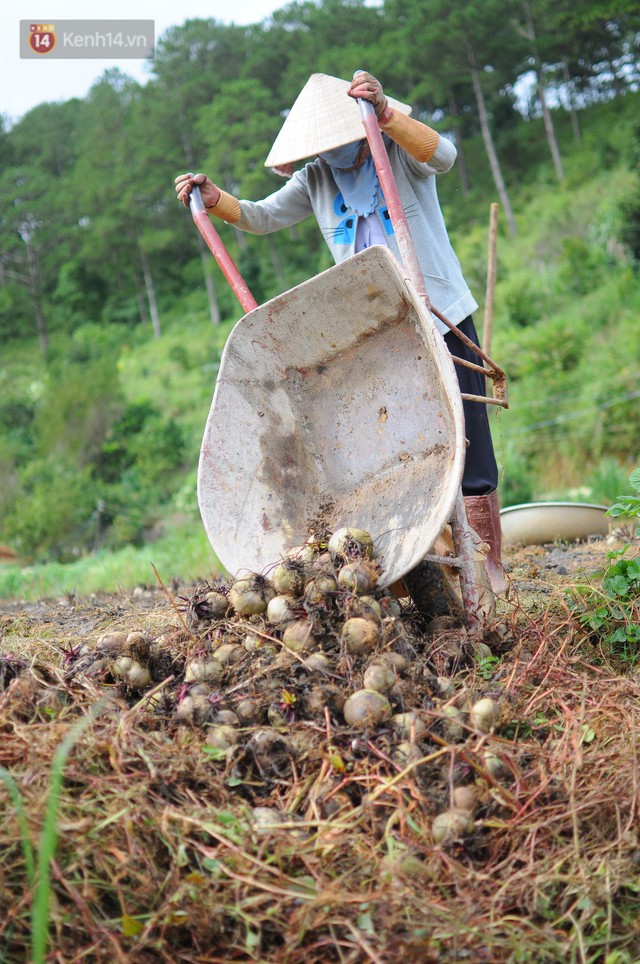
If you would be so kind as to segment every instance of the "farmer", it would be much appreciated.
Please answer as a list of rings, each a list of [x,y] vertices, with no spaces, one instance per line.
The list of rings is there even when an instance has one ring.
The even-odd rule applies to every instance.
[[[264,164],[289,180],[279,190],[260,201],[239,200],[222,190],[203,174],[180,174],[175,181],[178,198],[188,206],[192,184],[198,185],[208,213],[253,234],[266,234],[293,225],[313,214],[337,264],[370,245],[385,244],[401,259],[355,98],[368,99],[374,106],[431,301],[460,331],[479,344],[471,313],[478,307],[463,277],[460,266],[449,240],[436,192],[435,175],[450,170],[457,156],[454,144],[429,127],[408,116],[412,108],[385,96],[380,82],[368,72],[358,72],[351,83],[323,74],[313,74],[292,106]],[[497,497],[498,474],[486,409],[481,403],[464,401],[465,431],[468,441],[462,486],[469,523],[490,548],[487,567],[495,593],[506,587],[500,559],[501,547],[499,507]],[[484,395],[484,376],[458,364],[455,368],[462,393]],[[477,356],[438,319],[433,318],[451,353],[477,363]],[[296,163],[308,158],[314,158],[294,171]]]

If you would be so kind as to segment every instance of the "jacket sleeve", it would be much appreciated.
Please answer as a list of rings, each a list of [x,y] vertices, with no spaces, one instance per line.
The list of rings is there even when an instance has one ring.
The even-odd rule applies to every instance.
[[[397,111],[389,109],[380,117],[380,129],[406,152],[408,168],[418,176],[426,177],[434,174],[446,172],[452,167],[457,155],[456,148],[452,142],[421,122]]]
[[[262,200],[253,202],[245,200],[240,201],[240,217],[234,224],[239,228],[252,234],[267,234],[300,222],[313,213],[304,170],[295,173],[291,179],[277,191]]]

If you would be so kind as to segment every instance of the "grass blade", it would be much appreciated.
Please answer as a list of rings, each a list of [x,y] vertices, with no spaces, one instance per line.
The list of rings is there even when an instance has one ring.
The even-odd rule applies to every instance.
[[[48,939],[49,913],[51,890],[50,870],[57,844],[57,816],[59,800],[63,782],[64,768],[71,750],[83,732],[105,706],[108,700],[103,700],[90,707],[86,715],[73,726],[57,748],[51,766],[50,783],[44,822],[40,835],[37,861],[35,891],[33,896],[31,917],[32,929],[32,964],[44,964]]]
[[[9,772],[4,768],[0,766],[0,779],[3,780],[7,787],[15,809],[22,841],[22,846],[29,885],[32,889],[34,884],[35,870],[35,865],[33,849],[29,838],[27,821],[21,793],[15,781]]]

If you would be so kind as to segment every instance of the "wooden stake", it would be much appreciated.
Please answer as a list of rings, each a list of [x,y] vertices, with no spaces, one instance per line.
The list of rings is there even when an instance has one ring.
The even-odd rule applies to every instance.
[[[486,356],[490,354],[492,331],[494,299],[497,269],[496,258],[498,215],[499,203],[493,202],[490,206],[487,279],[485,301],[485,307],[483,329],[482,349]]]

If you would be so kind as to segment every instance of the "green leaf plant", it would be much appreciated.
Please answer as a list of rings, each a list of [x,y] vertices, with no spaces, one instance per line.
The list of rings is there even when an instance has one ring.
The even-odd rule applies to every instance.
[[[619,496],[614,504],[608,510],[607,515],[616,518],[621,517],[638,519],[640,516],[640,468],[636,468],[631,474],[630,479],[630,484],[634,493]],[[640,523],[636,525],[635,534],[636,538],[640,536]]]
[[[599,645],[604,656],[618,658],[632,666],[636,664],[640,656],[640,553],[630,558],[627,554],[632,545],[628,542],[623,548],[608,553],[609,565],[598,575],[601,579],[601,587],[591,583],[575,586],[569,593],[569,603],[580,625],[589,631],[592,641]],[[640,468],[636,468],[630,476],[630,483],[634,493],[620,496],[607,512],[611,517],[640,518]],[[640,523],[635,528],[635,537],[640,536]]]

